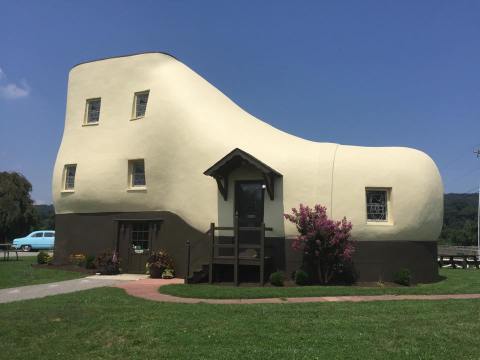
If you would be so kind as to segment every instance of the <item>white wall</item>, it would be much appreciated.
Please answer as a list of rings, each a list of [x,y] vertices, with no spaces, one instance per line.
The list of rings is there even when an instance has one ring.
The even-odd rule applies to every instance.
[[[437,168],[431,159],[419,151],[403,148],[365,148],[307,141],[280,131],[245,112],[209,83],[182,63],[167,55],[156,53],[150,53],[91,62],[74,67],[69,76],[65,129],[54,170],[52,192],[57,213],[169,210],[177,214],[200,231],[206,230],[210,222],[227,221],[230,203],[220,203],[215,179],[202,175],[204,171],[235,148],[240,148],[284,175],[282,181],[277,183],[275,202],[265,202],[265,222],[278,230],[278,235],[294,236],[296,229],[276,214],[281,209],[287,211],[301,203],[313,205],[319,203],[328,207],[335,218],[346,216],[354,222],[353,235],[360,240],[436,240],[441,229],[443,218],[443,187]],[[394,221],[391,225],[371,226],[366,224],[364,188],[369,186],[392,187],[392,198]],[[127,191],[128,159],[145,158],[147,190],[139,192]],[[83,126],[86,98],[102,97],[102,103],[99,126]],[[141,120],[130,121],[134,92],[150,90],[146,116]],[[64,164],[77,163],[75,193],[62,193],[62,173]]]

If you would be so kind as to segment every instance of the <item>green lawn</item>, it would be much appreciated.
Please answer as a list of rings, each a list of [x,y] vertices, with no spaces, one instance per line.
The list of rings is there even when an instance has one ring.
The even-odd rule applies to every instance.
[[[75,293],[0,305],[0,340],[2,344],[1,357],[7,359],[265,359],[313,359],[317,358],[394,359],[416,358],[427,359],[452,358],[478,359],[480,348],[477,336],[480,332],[480,301],[471,300],[383,302],[237,305],[181,304],[159,303],[131,297],[119,289],[103,288]]]
[[[325,296],[358,295],[405,294],[442,294],[465,293],[480,293],[480,270],[446,269],[441,269],[440,274],[444,279],[436,283],[428,284],[421,284],[409,287],[370,287],[348,286],[314,286],[292,287],[274,287],[270,286],[262,287],[238,287],[222,285],[210,285],[206,284],[188,285],[171,285],[163,286],[158,290],[162,293],[183,297],[223,299],[240,298],[271,298],[294,297]]]
[[[47,283],[78,278],[85,276],[86,275],[77,272],[52,269],[44,269],[34,268],[30,265],[36,263],[36,256],[30,256],[26,257],[20,257],[18,261],[0,261],[0,288],[7,288],[28,285]]]

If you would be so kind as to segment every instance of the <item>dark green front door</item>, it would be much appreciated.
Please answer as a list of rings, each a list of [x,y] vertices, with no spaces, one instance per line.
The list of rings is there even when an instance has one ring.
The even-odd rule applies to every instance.
[[[264,190],[262,181],[237,181],[235,185],[235,213],[238,217],[238,223],[239,227],[259,227],[263,221],[264,217]],[[239,230],[239,240],[240,244],[259,244],[260,240],[260,231],[245,231]]]
[[[121,267],[123,273],[146,273],[146,264],[151,253],[153,243],[155,240],[157,227],[156,223],[148,221],[122,221],[119,225],[119,242],[118,246],[120,255]]]

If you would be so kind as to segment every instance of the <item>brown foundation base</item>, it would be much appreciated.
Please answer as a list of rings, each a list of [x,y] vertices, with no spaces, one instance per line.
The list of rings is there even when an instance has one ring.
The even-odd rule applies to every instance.
[[[129,252],[127,240],[120,230],[120,224],[142,220],[155,222],[158,226],[151,238],[151,250],[166,249],[173,258],[177,276],[184,277],[186,266],[186,241],[190,240],[190,276],[193,271],[201,269],[203,264],[208,264],[209,240],[206,234],[195,229],[172,212],[155,212],[64,214],[56,215],[55,263],[60,264],[67,263],[70,255],[80,253],[88,255],[96,255],[107,250],[119,249],[123,272],[144,272],[142,267],[134,266],[131,260],[133,255]],[[411,272],[413,282],[425,283],[438,281],[437,250],[437,241],[358,241],[356,245],[354,263],[359,281],[392,281],[396,271],[406,268]],[[301,266],[301,254],[292,250],[290,240],[283,238],[266,238],[266,253],[272,257],[271,269],[284,271],[288,277]]]

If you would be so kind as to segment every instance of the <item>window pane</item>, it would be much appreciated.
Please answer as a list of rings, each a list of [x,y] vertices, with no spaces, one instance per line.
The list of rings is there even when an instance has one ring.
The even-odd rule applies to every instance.
[[[54,233],[52,232],[45,232],[44,235],[46,237],[54,237]]]
[[[33,237],[38,238],[43,237],[43,233],[37,233],[32,236]]]
[[[132,186],[144,186],[146,185],[145,176],[145,172],[144,161],[142,160],[137,160],[139,161],[134,161],[132,164]]]
[[[99,121],[100,110],[101,106],[101,99],[95,99],[93,100],[88,100],[87,105],[87,123],[95,123]]]
[[[143,93],[137,93],[136,95],[135,114],[136,117],[141,117],[145,116],[146,109],[148,101],[149,93],[150,92],[145,92]]]
[[[65,169],[65,190],[74,189],[75,182],[76,166],[77,165],[67,165]]]
[[[374,221],[387,221],[387,191],[366,190],[367,204],[367,219]]]

